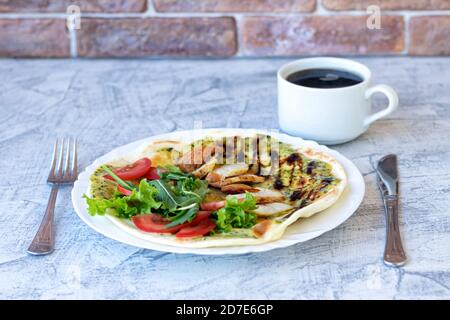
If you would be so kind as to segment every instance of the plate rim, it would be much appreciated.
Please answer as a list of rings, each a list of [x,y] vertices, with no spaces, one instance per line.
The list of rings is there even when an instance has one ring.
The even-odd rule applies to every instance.
[[[276,134],[284,140],[296,140],[296,144],[300,144],[308,145],[316,149],[324,151],[336,158],[344,167],[348,166],[352,167],[353,178],[357,180],[358,186],[360,189],[358,193],[359,197],[353,201],[352,212],[345,215],[345,219],[339,219],[338,223],[329,228],[322,229],[315,231],[301,233],[308,234],[307,239],[303,240],[299,239],[290,239],[285,237],[271,242],[255,245],[224,247],[190,248],[166,245],[144,240],[133,235],[116,226],[113,222],[107,219],[112,228],[119,231],[107,232],[103,229],[88,219],[90,217],[87,212],[85,203],[80,196],[88,190],[83,190],[82,182],[87,182],[89,186],[89,178],[93,171],[101,164],[111,159],[115,156],[120,157],[119,153],[121,149],[129,149],[134,146],[138,148],[145,143],[157,140],[166,139],[174,135],[193,134],[197,134],[205,135],[212,132],[220,131],[220,132],[237,134],[244,133],[251,133],[274,134],[274,131],[262,129],[242,128],[209,128],[207,129],[181,130],[151,136],[128,143],[114,148],[110,151],[97,158],[80,172],[71,192],[72,204],[77,215],[84,223],[97,232],[106,237],[135,247],[166,252],[185,254],[210,255],[230,255],[263,252],[286,247],[299,243],[311,240],[336,228],[349,219],[357,210],[364,199],[365,191],[365,183],[361,173],[354,163],[339,152],[326,146],[311,140],[306,140],[299,137],[295,137],[278,131]],[[350,184],[350,177],[348,171],[345,169],[348,181],[348,183],[343,192],[347,192]],[[81,208],[83,203],[85,213],[81,212],[83,208]],[[117,236],[123,233],[127,236]],[[130,236],[132,239],[125,239]]]

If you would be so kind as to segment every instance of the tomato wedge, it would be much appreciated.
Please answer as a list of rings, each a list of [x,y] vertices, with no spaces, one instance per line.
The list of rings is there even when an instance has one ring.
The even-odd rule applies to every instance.
[[[131,191],[127,189],[126,189],[120,185],[118,185],[117,190],[122,194],[126,196],[127,196],[131,195],[132,191]]]
[[[182,227],[193,226],[204,220],[206,220],[210,216],[212,212],[210,211],[198,211],[195,218],[190,222],[189,222],[182,224]]]
[[[167,219],[157,214],[144,214],[142,215],[140,214],[132,217],[132,221],[138,229],[146,232],[161,233],[174,233],[180,230],[184,225],[179,225],[169,228],[164,227],[167,224],[171,222]]]
[[[190,222],[189,222],[169,228],[164,227],[171,221],[169,219],[165,218],[160,215],[156,214],[149,214],[137,215],[131,218],[136,227],[141,230],[146,232],[159,233],[175,233],[181,229],[186,227],[193,226],[207,219],[211,215],[211,211],[199,211],[194,219]]]
[[[151,167],[148,171],[145,176],[146,179],[151,180],[159,180],[160,178],[159,174],[158,176],[157,168],[155,167]]]
[[[212,202],[202,203],[200,206],[202,210],[213,211],[219,210],[221,208],[225,206],[226,201],[215,201],[217,202]]]
[[[131,164],[118,169],[113,170],[114,173],[120,178],[124,180],[130,180],[137,179],[142,177],[148,172],[151,167],[151,160],[147,158],[143,158]],[[110,176],[105,174],[104,178],[111,180],[115,180]]]
[[[182,228],[181,230],[176,233],[176,237],[179,238],[191,238],[196,237],[203,236],[207,234],[213,230],[216,226],[216,224],[213,220],[206,219],[193,226],[190,226]]]

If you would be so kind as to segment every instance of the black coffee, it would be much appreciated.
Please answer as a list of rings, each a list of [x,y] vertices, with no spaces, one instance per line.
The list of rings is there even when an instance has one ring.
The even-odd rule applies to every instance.
[[[346,71],[331,69],[308,69],[295,72],[289,75],[286,79],[290,82],[297,85],[314,88],[321,88],[325,89],[332,88],[339,88],[351,86],[361,83],[363,80],[360,76]]]

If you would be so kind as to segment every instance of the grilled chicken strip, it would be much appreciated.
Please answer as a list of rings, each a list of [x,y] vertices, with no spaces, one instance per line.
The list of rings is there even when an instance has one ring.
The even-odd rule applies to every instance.
[[[201,179],[209,173],[213,171],[218,161],[217,162],[217,158],[213,158],[209,160],[209,161],[202,165],[198,168],[193,171],[192,174],[193,175],[196,177]]]
[[[187,172],[191,172],[198,168],[203,164],[207,162],[212,159],[215,153],[218,152],[217,147],[218,146],[212,145],[206,146],[195,146],[192,150],[185,153],[179,158],[176,164],[179,166],[182,171]]]
[[[248,183],[261,183],[265,181],[265,178],[251,174],[245,174],[241,175],[227,178],[221,181],[219,177],[215,177],[217,178],[217,180],[211,179],[210,184],[211,186],[219,188],[225,186],[233,184]]]
[[[263,203],[267,203],[283,201],[284,197],[282,193],[278,191],[261,188],[255,188],[259,190],[256,192],[249,192],[255,197],[257,204]],[[241,194],[226,196],[228,197],[233,196],[238,197],[238,199],[244,198],[245,197],[245,193],[241,193]]]
[[[269,216],[280,213],[285,212],[292,209],[293,208],[291,205],[283,203],[275,202],[274,203],[270,203],[258,205],[256,209],[255,208],[255,213],[260,216]]]
[[[236,164],[226,164],[219,167],[215,169],[207,175],[206,179],[210,185],[220,187],[222,181],[226,179],[224,178],[240,175],[246,173],[248,170],[248,164],[240,163]]]
[[[265,178],[263,177],[251,174],[244,174],[238,176],[226,178],[222,183],[222,186],[224,186],[237,183],[261,183],[265,181]]]
[[[222,186],[221,189],[222,192],[232,194],[236,194],[248,192],[256,192],[260,191],[258,189],[245,184],[230,184],[228,185]]]

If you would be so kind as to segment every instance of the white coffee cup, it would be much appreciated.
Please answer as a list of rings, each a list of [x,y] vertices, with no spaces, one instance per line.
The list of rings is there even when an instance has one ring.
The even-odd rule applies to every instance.
[[[393,112],[398,107],[398,96],[392,88],[386,85],[371,86],[371,71],[365,66],[357,62],[348,59],[324,57],[296,60],[281,67],[278,72],[278,111],[279,123],[281,130],[289,134],[316,141],[323,144],[337,144],[346,142],[354,139],[366,131],[371,123]],[[314,88],[297,85],[285,80],[289,75],[298,71],[308,69],[330,69],[346,71],[360,76],[364,81],[354,85],[338,88]],[[386,95],[389,101],[387,108],[372,114],[370,97],[376,92],[380,92]]]

